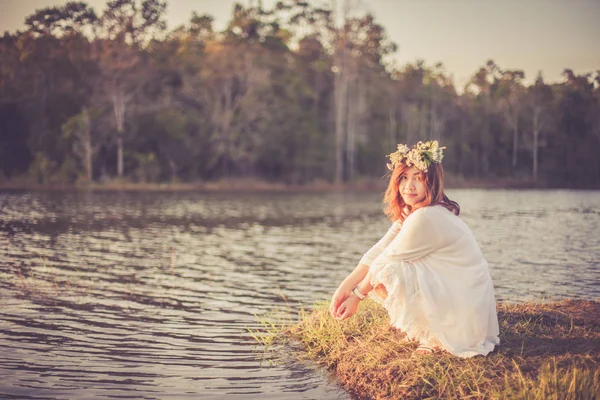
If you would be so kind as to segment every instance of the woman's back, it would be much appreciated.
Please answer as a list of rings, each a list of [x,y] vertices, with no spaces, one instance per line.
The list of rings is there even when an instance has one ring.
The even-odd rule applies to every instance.
[[[424,239],[431,243],[431,252],[424,257],[439,263],[445,264],[449,267],[480,267],[487,264],[482,254],[479,246],[470,228],[456,215],[441,205],[419,208],[405,220],[405,226],[407,230],[404,235],[412,235],[416,232],[421,232],[426,235]],[[423,229],[414,228],[413,223],[424,224]]]

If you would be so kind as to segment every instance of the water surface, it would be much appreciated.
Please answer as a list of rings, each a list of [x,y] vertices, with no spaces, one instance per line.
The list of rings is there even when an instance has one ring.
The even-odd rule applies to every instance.
[[[346,399],[350,398],[319,367],[296,359],[288,345],[266,355],[247,330],[259,327],[255,317],[279,308],[292,315],[301,307],[327,298],[365,252],[388,229],[378,194],[194,193],[118,193],[0,192],[0,360],[0,397],[37,399],[114,398],[317,399]],[[543,298],[600,298],[600,191],[566,191],[452,190],[448,195],[460,203],[464,220],[471,226],[488,260],[499,300],[517,301]]]

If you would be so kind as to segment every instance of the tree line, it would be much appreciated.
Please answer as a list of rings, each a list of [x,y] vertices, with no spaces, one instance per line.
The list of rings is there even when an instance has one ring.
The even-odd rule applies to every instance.
[[[168,31],[165,22],[166,2],[161,0],[110,0],[100,14],[83,1],[37,10],[25,19],[26,29],[0,37],[0,179],[15,179],[43,184],[100,182],[117,179],[139,182],[186,182],[248,177],[297,185],[322,180],[341,183],[382,175],[385,170],[385,155],[395,150],[396,144],[438,139],[447,149],[444,161],[446,171],[459,177],[482,180],[515,179],[549,187],[600,187],[600,70],[579,75],[566,68],[561,82],[547,84],[540,73],[532,84],[525,84],[524,71],[504,69],[491,60],[476,71],[460,93],[441,64],[429,65],[419,61],[399,68],[388,62],[397,49],[371,14],[359,15],[346,6],[335,12],[326,5],[297,0],[283,0],[270,9],[254,4],[235,4],[228,27],[217,32],[212,16],[193,13],[188,23]]]

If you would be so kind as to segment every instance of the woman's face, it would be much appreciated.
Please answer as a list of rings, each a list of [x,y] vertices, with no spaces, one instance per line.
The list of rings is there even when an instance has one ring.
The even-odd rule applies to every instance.
[[[411,207],[423,201],[426,196],[426,187],[423,173],[415,167],[410,167],[400,176],[399,185],[399,193],[405,203]]]

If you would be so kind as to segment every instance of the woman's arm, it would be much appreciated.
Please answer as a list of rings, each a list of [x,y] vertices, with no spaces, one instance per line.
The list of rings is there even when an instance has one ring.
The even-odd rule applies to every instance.
[[[335,292],[330,303],[330,312],[333,316],[337,316],[339,306],[350,296],[352,289],[362,281],[363,281],[369,270],[369,266],[384,250],[394,239],[397,236],[401,229],[401,223],[397,221],[398,222],[393,223],[386,234],[368,251],[363,255],[357,267],[344,279]]]
[[[337,319],[343,320],[348,318],[355,314],[357,310],[361,299],[353,293],[343,302],[342,302],[337,309],[334,315]],[[370,282],[371,280],[371,272],[367,271],[362,280],[358,283],[356,287],[358,291],[362,296],[366,296],[373,288]]]
[[[407,219],[401,231],[371,265],[369,270],[358,284],[357,289],[362,296],[366,296],[373,288],[371,281],[372,274],[376,276],[383,266],[390,262],[399,261],[413,261],[427,255],[432,253],[441,247],[442,243],[442,237],[434,220],[424,210]],[[334,316],[341,320],[348,318],[356,313],[360,300],[356,295],[352,294],[343,301],[335,311]]]
[[[369,266],[389,245],[397,236],[401,229],[402,225],[399,221],[395,221],[391,226],[386,234],[373,246],[364,254],[359,263]]]
[[[354,287],[356,287],[365,277],[369,271],[369,266],[364,264],[359,264],[342,282],[334,293],[330,305],[330,312],[333,316],[337,316],[339,307],[350,295]]]

